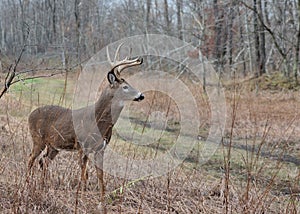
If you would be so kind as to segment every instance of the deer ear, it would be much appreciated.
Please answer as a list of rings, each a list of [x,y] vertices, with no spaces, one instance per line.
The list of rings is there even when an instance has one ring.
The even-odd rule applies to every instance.
[[[116,78],[115,74],[111,71],[110,71],[107,76],[108,80],[111,85],[114,85],[115,81],[116,83]]]

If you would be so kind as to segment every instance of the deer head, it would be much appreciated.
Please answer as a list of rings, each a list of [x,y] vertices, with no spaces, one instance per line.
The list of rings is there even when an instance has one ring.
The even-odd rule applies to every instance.
[[[134,88],[127,82],[122,78],[121,77],[121,72],[126,68],[138,65],[140,65],[143,63],[143,59],[139,57],[138,57],[134,59],[129,59],[129,57],[127,57],[121,61],[116,58],[119,56],[120,49],[123,44],[122,42],[118,47],[115,54],[114,61],[111,61],[111,60],[108,49],[107,47],[107,54],[108,60],[111,66],[111,70],[108,72],[107,77],[109,83],[111,88],[114,92],[114,100],[121,101],[119,102],[130,100],[136,101],[140,101],[144,99],[144,95],[136,89]]]

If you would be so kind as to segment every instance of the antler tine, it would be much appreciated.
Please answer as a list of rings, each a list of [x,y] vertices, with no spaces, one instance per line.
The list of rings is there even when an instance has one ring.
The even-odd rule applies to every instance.
[[[113,66],[113,62],[111,60],[108,48],[108,45],[106,48],[107,56],[107,58],[109,62],[111,65],[112,66]]]
[[[119,54],[120,50],[120,49],[124,43],[121,43],[117,48],[116,53],[115,51],[114,61],[111,60],[109,52],[108,46],[106,47],[107,57],[108,60],[111,65],[112,66],[113,66],[118,63],[117,58]]]
[[[115,53],[114,62],[117,62],[117,58],[119,54],[120,50],[121,46],[122,47],[124,43],[122,42],[117,48],[117,49]]]
[[[129,55],[131,58],[132,51],[132,47],[130,47]]]
[[[120,75],[122,71],[126,68],[141,64],[143,61],[140,57],[137,57],[137,58],[130,60],[129,59],[130,63],[127,63],[119,66],[117,70],[117,73]],[[137,64],[132,64],[135,63]]]
[[[142,63],[142,59],[141,59],[138,57],[134,59],[129,59],[131,58],[127,56],[122,60],[117,59],[119,56],[120,50],[124,43],[122,43],[118,45],[116,52],[115,51],[114,61],[111,61],[110,55],[109,52],[108,47],[106,48],[107,54],[107,58],[109,62],[111,65],[111,70],[115,71],[117,76],[120,76],[122,70],[126,69],[125,68],[137,65],[139,65]],[[132,49],[131,47],[130,51],[130,55],[131,55]],[[116,70],[114,69],[117,68]]]

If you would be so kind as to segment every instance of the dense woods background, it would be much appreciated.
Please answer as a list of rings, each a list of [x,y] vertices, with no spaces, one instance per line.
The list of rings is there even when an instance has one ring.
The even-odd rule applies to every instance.
[[[165,34],[177,37],[199,48],[203,54],[215,65],[215,69],[221,74],[233,75],[234,74],[256,76],[277,71],[281,72],[292,81],[298,83],[299,67],[300,33],[300,0],[232,0],[113,0],[1,0],[0,5],[0,29],[1,69],[3,73],[8,70],[12,60],[16,58],[22,48],[26,46],[25,62],[37,65],[47,62],[47,66],[55,66],[51,63],[59,63],[64,67],[71,67],[87,59],[106,45],[124,37],[149,33]],[[191,49],[190,56],[197,56],[197,51]]]

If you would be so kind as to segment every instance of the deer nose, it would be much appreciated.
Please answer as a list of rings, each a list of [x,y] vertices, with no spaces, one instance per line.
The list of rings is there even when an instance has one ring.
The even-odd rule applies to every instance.
[[[140,101],[144,99],[144,95],[141,93],[139,93],[138,97],[135,98],[134,101]]]

